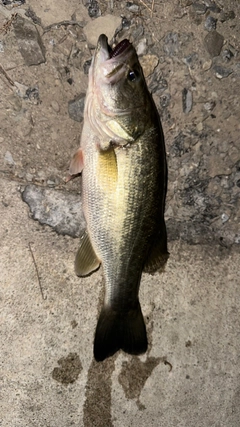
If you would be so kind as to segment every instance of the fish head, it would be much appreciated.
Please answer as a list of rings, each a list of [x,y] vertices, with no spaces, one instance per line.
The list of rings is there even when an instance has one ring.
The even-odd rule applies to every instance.
[[[87,114],[92,124],[103,137],[103,133],[115,143],[125,145],[133,141],[143,133],[149,120],[149,114],[151,110],[151,102],[149,99],[150,95],[148,91],[141,66],[139,62],[137,54],[132,44],[126,39],[122,40],[113,50],[108,43],[108,38],[103,34],[99,37],[89,73],[89,86]]]

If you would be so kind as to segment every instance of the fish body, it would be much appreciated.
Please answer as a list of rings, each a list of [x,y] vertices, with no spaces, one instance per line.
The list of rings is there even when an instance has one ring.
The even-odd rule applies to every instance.
[[[76,273],[80,276],[85,276],[98,268],[102,264],[105,281],[105,298],[96,329],[94,345],[94,355],[96,360],[101,361],[110,356],[120,349],[131,354],[141,354],[147,350],[147,339],[145,325],[139,302],[138,295],[142,271],[153,272],[164,265],[168,257],[166,229],[164,219],[164,212],[167,181],[167,168],[163,133],[156,107],[146,85],[142,70],[134,47],[125,39],[113,50],[108,46],[106,35],[100,35],[89,73],[89,85],[85,103],[84,122],[80,148],[74,157],[69,169],[72,175],[82,171],[82,194],[84,214],[88,228],[82,238],[75,262]]]

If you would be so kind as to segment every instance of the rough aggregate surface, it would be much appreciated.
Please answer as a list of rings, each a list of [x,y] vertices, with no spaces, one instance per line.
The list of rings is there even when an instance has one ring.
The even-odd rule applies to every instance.
[[[80,0],[0,1],[0,179],[1,189],[0,216],[0,285],[1,362],[0,373],[0,425],[4,427],[128,426],[205,427],[239,427],[240,413],[240,343],[239,339],[240,229],[240,6],[237,0],[104,1]],[[168,190],[166,212],[170,256],[164,274],[143,275],[140,291],[140,299],[148,331],[149,347],[147,354],[137,358],[120,353],[98,365],[93,359],[92,346],[98,312],[103,298],[103,277],[101,269],[91,277],[80,279],[74,275],[74,258],[84,223],[81,204],[80,178],[65,184],[71,157],[79,145],[90,62],[100,32],[107,33],[112,44],[128,37],[137,49],[149,88],[159,111],[165,135],[168,165]]]

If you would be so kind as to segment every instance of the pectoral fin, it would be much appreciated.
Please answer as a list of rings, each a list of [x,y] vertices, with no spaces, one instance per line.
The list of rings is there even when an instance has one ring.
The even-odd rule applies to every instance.
[[[169,255],[169,253],[167,249],[167,236],[165,223],[164,220],[161,224],[159,231],[153,241],[152,246],[151,246],[146,260],[144,266],[144,272],[153,273],[160,269],[163,270],[168,259]]]
[[[99,268],[100,264],[100,260],[97,257],[93,248],[89,237],[87,231],[85,231],[81,238],[80,245],[80,246],[77,252],[75,260],[75,271],[78,277],[79,276],[86,276],[90,274]]]
[[[67,177],[65,178],[65,182],[67,183],[76,177],[82,172],[84,165],[83,152],[81,148],[79,148],[73,156],[71,162],[70,161],[69,173]]]
[[[76,175],[82,172],[84,165],[84,159],[83,152],[81,148],[79,148],[73,156],[71,161],[69,171],[70,175]]]

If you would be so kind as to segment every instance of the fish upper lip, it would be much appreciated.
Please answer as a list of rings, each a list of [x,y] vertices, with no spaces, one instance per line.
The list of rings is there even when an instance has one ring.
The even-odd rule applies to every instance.
[[[104,53],[108,53],[108,57],[107,59],[111,58],[110,57],[109,49],[108,40],[107,36],[105,34],[101,34],[98,39],[98,41],[97,46],[98,50],[102,49],[106,52]]]

